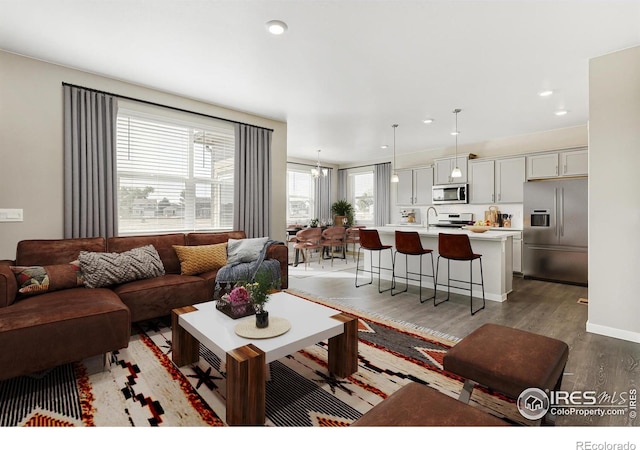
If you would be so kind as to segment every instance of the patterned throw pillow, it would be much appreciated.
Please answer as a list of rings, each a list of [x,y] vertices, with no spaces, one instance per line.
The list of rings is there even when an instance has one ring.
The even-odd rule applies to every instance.
[[[164,266],[154,246],[148,245],[120,253],[109,253],[81,251],[79,256],[80,266],[84,276],[84,286],[91,288],[99,288],[141,279],[154,278],[165,274]]]
[[[227,264],[252,262],[257,260],[259,256],[268,240],[268,237],[260,237],[262,238],[232,239],[228,240],[228,259]]]
[[[78,261],[74,261],[68,264],[41,266],[12,266],[11,269],[15,275],[18,285],[18,292],[25,296],[35,295],[57,290],[79,287],[83,285],[83,278]]]
[[[181,275],[194,275],[220,268],[227,264],[227,243],[193,246],[180,246],[174,245],[173,247],[181,264]]]

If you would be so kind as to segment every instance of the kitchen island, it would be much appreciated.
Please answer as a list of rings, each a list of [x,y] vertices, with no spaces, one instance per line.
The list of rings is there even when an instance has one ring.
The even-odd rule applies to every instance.
[[[495,230],[489,230],[483,233],[476,233],[463,229],[458,228],[401,226],[373,227],[378,230],[382,244],[395,246],[395,230],[417,232],[420,236],[423,248],[433,249],[434,271],[437,264],[438,250],[438,237],[440,233],[459,234],[465,234],[469,236],[473,252],[482,255],[482,265],[484,280],[485,299],[502,302],[512,290],[512,282],[513,274],[512,269],[513,237],[521,235],[519,231]],[[469,280],[469,263],[451,261],[451,279]],[[397,283],[404,283],[405,267],[405,255],[398,254],[396,260],[396,271]],[[446,260],[441,259],[438,283],[438,290],[446,291],[447,287],[439,284],[446,283],[447,275],[447,267]],[[411,272],[419,272],[419,258],[414,256],[409,256],[409,268]],[[478,262],[473,261],[473,282],[480,282],[480,268]],[[383,252],[381,266],[391,268],[391,260],[389,252]],[[464,286],[464,284],[452,282],[451,292],[468,295],[468,292],[453,286]],[[427,254],[423,259],[423,272],[430,274],[430,258]],[[482,291],[479,285],[473,285],[473,297],[482,298]],[[432,278],[424,277],[422,285],[433,288]],[[369,252],[363,251],[367,271],[370,266]],[[382,277],[391,280],[391,271],[382,271]],[[414,274],[409,277],[418,278]],[[409,282],[417,285],[417,281]]]

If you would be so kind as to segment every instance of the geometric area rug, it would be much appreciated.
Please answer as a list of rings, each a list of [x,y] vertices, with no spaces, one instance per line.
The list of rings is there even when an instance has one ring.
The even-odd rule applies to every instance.
[[[108,369],[90,374],[82,363],[63,365],[42,373],[19,377],[0,382],[0,426],[150,427],[203,426],[225,426],[226,373],[224,365],[217,356],[201,345],[199,363],[176,368],[171,359],[171,333],[169,317],[134,324],[128,347],[109,354]],[[327,360],[328,342],[320,342],[270,364],[266,392],[266,427],[304,427],[347,426],[405,384],[412,381],[426,384],[452,397],[457,397],[465,380],[442,369],[442,357],[457,339],[340,305],[297,292],[289,292],[358,317],[359,338],[358,372],[346,378],[336,378],[329,374]],[[518,412],[513,400],[478,386],[474,391],[470,404],[512,424],[529,424]]]

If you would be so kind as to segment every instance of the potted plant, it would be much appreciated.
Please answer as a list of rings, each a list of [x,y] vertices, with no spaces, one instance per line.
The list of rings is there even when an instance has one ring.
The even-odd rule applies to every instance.
[[[350,226],[353,225],[354,217],[354,212],[352,204],[346,200],[342,199],[344,200],[339,200],[333,203],[331,207],[331,211],[334,215],[334,224],[339,225],[346,225]],[[343,221],[346,217],[346,223]]]
[[[271,272],[267,268],[262,268],[255,274],[253,282],[245,285],[246,288],[250,296],[250,301],[254,306],[256,313],[256,328],[264,328],[268,326],[268,313],[264,308],[269,299],[269,295],[272,293],[276,286],[272,278]]]

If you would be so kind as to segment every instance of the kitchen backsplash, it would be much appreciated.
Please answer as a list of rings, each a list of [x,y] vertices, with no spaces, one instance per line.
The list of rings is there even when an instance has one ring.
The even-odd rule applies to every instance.
[[[450,205],[436,205],[434,207],[438,213],[473,213],[475,220],[484,220],[484,213],[488,210],[490,206],[496,206],[501,214],[512,214],[512,223],[511,228],[518,229],[523,229],[523,204],[468,204],[464,205],[456,204]],[[391,216],[391,223],[395,224],[400,222],[401,216],[400,211],[410,209],[420,210],[418,215],[421,223],[426,224],[426,214],[428,207],[424,206],[420,207],[392,207]],[[431,224],[434,224],[437,219],[431,210],[429,219]]]

